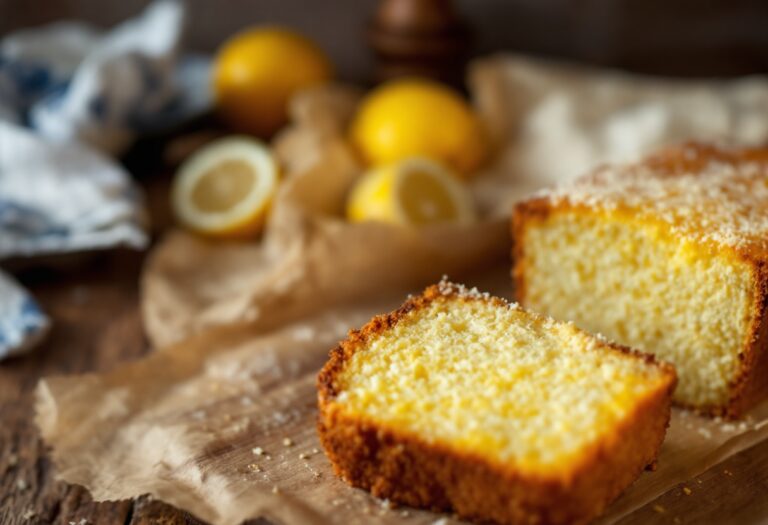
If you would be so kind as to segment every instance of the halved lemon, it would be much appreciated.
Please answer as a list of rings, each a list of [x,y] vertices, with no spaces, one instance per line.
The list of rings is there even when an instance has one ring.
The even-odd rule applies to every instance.
[[[262,143],[247,137],[236,136],[218,140],[204,147],[191,156],[180,168],[173,183],[171,195],[173,211],[181,224],[197,233],[219,237],[243,238],[257,235],[262,229],[278,183],[278,169],[270,150]]]
[[[350,193],[347,205],[347,216],[351,222],[377,221],[408,225],[422,225],[447,222],[466,223],[472,222],[475,217],[474,203],[470,194],[458,177],[442,165],[426,158],[412,157],[393,164],[373,169],[362,176]]]

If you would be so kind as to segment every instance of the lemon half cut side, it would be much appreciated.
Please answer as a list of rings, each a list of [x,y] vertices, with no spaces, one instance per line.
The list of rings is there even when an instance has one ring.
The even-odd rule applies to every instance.
[[[475,220],[475,211],[472,197],[458,177],[441,164],[425,158],[411,157],[400,162],[371,170],[360,179],[350,194],[347,209],[348,218],[353,222],[376,221],[415,226],[439,223],[469,223]]]
[[[186,227],[198,233],[212,236],[238,238],[254,236],[260,232],[277,188],[278,178],[277,166],[267,146],[251,138],[236,136],[218,140],[206,146],[191,156],[180,168],[172,186],[172,206],[178,220]]]

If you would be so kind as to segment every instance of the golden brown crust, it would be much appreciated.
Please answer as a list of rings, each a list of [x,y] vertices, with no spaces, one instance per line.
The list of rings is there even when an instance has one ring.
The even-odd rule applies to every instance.
[[[768,397],[768,323],[766,318],[768,305],[768,262],[759,262],[751,261],[752,269],[756,285],[754,292],[753,324],[748,339],[743,350],[739,352],[739,367],[736,374],[736,378],[730,386],[730,395],[728,405],[724,407],[713,407],[710,413],[721,414],[730,418],[738,418],[759,402]]]
[[[733,248],[734,253],[750,266],[756,283],[752,327],[744,347],[739,353],[740,364],[734,379],[729,386],[729,401],[724,405],[695,406],[679,405],[705,415],[738,418],[760,401],[768,397],[768,322],[766,316],[768,309],[768,261],[764,252],[747,248]],[[678,146],[667,148],[643,161],[655,170],[671,176],[687,173],[695,173],[713,161],[729,164],[744,162],[768,163],[768,148],[725,149],[698,143],[689,143]],[[513,210],[511,224],[513,242],[512,255],[512,273],[516,300],[521,304],[526,305],[525,294],[526,257],[524,251],[524,239],[527,227],[565,209],[590,210],[581,205],[574,206],[561,202],[554,204],[545,197],[537,197],[517,204]]]
[[[633,415],[582,454],[578,461],[552,476],[524,474],[507,465],[496,463],[486,458],[436,443],[428,443],[416,435],[347,414],[341,406],[333,402],[339,391],[336,379],[350,357],[368,341],[395,325],[413,310],[425,307],[435,300],[484,300],[500,306],[508,305],[502,298],[463,295],[456,289],[441,285],[428,288],[422,295],[410,299],[395,312],[375,317],[360,330],[354,331],[331,352],[329,360],[318,376],[318,397],[319,401],[318,434],[336,474],[353,486],[369,490],[376,496],[408,505],[442,511],[454,510],[460,517],[484,522],[508,524],[531,523],[543,524],[586,523],[601,513],[646,467],[654,462],[669,422],[671,397],[676,381],[674,369],[665,363],[658,364],[653,357],[616,345],[608,345],[612,350],[633,355],[658,366],[665,372],[665,380],[660,388],[638,403]]]

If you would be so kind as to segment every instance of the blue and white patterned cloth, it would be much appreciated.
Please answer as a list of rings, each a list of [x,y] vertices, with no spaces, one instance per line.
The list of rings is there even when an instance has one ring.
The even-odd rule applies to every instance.
[[[19,354],[31,348],[43,338],[49,329],[50,321],[30,295],[14,281],[0,271],[0,358],[8,357],[12,355]]]
[[[81,23],[62,22],[38,29],[19,31],[0,40],[0,263],[4,259],[124,246],[140,249],[146,245],[145,219],[140,192],[123,168],[110,156],[122,153],[138,135],[171,127],[208,109],[210,102],[207,79],[208,63],[203,59],[177,57],[184,22],[184,5],[174,0],[161,0],[149,6],[144,13],[103,34]],[[25,350],[41,338],[50,322],[27,293],[0,271],[0,358]]]

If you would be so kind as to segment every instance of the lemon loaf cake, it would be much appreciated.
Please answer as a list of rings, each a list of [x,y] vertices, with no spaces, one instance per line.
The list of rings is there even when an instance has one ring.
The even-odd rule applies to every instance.
[[[336,347],[318,377],[319,405],[318,434],[336,473],[349,484],[371,491],[373,495],[411,506],[455,511],[460,517],[495,523],[585,523],[596,516],[655,459],[670,417],[671,394],[676,381],[674,369],[648,356],[605,342],[569,324],[557,322],[485,294],[443,281],[408,301],[398,311],[375,318]]]
[[[525,306],[645,352],[652,353],[676,366],[679,379],[674,401],[713,415],[738,416],[764,396],[768,387],[768,361],[765,318],[768,252],[768,149],[732,150],[697,144],[688,144],[663,151],[637,164],[620,167],[606,166],[570,185],[539,194],[518,205],[513,213],[514,267],[517,300]]]

